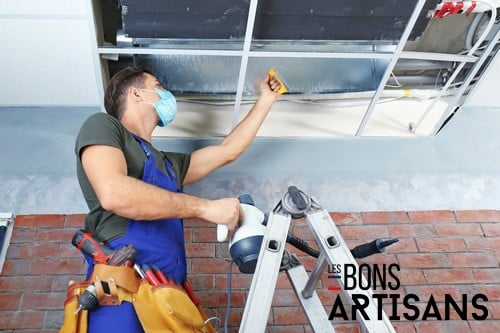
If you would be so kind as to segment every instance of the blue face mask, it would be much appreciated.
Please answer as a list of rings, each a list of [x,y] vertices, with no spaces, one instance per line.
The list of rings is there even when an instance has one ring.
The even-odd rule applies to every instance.
[[[172,93],[168,91],[156,88],[153,90],[160,96],[160,100],[159,100],[154,103],[146,102],[141,103],[149,104],[153,105],[160,119],[158,126],[164,127],[165,126],[172,122],[175,117],[177,110],[176,100]],[[147,89],[139,89],[141,90],[150,91],[154,91]]]

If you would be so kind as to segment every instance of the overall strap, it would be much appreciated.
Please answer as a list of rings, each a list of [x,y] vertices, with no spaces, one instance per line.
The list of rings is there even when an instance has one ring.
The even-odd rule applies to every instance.
[[[132,133],[131,133],[132,135],[135,139],[140,145],[142,149],[145,153],[149,160],[152,155],[154,159],[154,157],[149,149],[142,139],[140,138],[136,135]]]
[[[136,135],[132,133],[131,132],[132,135],[135,139],[140,145],[142,149],[145,153],[148,160],[154,159],[154,156],[149,149],[142,139]],[[174,172],[173,172],[171,164],[168,160],[169,159],[164,158],[164,160],[167,172],[169,177],[175,179],[177,179]]]

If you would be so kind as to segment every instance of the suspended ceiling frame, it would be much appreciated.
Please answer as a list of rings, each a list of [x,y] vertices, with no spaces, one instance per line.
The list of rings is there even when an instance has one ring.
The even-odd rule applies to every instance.
[[[355,136],[362,136],[395,66],[399,59],[414,59],[457,62],[457,66],[445,84],[417,122],[409,125],[409,129],[413,134],[451,86],[466,64],[473,64],[463,83],[454,96],[432,131],[431,135],[435,135],[445,123],[449,117],[460,105],[461,99],[477,73],[491,53],[500,38],[500,30],[495,35],[479,58],[474,55],[489,34],[495,22],[496,7],[488,0],[477,1],[489,7],[492,13],[486,28],[471,49],[465,55],[444,53],[408,51],[403,50],[425,4],[426,0],[418,0],[402,35],[393,52],[374,51],[370,52],[307,52],[295,51],[291,52],[283,51],[259,51],[251,50],[252,38],[258,4],[258,0],[250,0],[250,6],[242,50],[190,49],[117,47],[102,46],[104,43],[97,41],[97,47],[98,59],[94,59],[100,69],[104,58],[115,58],[121,55],[161,55],[237,57],[241,58],[237,88],[232,120],[233,128],[237,124],[240,114],[244,85],[249,57],[274,58],[321,58],[332,59],[336,58],[349,59],[389,59],[389,62],[358,127]],[[104,97],[104,84],[100,83],[98,87],[100,96]],[[99,37],[96,26],[99,24],[94,15],[93,29]],[[103,70],[98,70],[97,77],[103,77]],[[94,2],[93,8],[97,7]]]

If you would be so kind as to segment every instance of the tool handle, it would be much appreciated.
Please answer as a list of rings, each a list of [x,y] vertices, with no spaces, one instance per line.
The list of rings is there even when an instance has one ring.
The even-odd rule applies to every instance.
[[[223,242],[227,239],[229,231],[227,225],[222,224],[218,224],[217,227],[217,241],[219,242]]]
[[[379,253],[383,253],[386,247],[395,243],[399,241],[399,239],[394,239],[384,240],[377,238],[371,242],[360,245],[351,250],[351,254],[352,254],[354,258],[363,258],[375,254]]]
[[[72,242],[73,245],[85,254],[93,258],[96,263],[107,264],[109,260],[115,251],[111,249],[102,243],[94,239],[90,233],[82,230],[78,230],[73,237]]]
[[[125,266],[132,267],[137,253],[133,245],[129,244],[117,250],[114,250],[110,248],[103,243],[98,241],[88,232],[80,230],[74,234],[72,241],[73,245],[85,254],[93,258],[94,262],[101,264],[107,264],[113,266]]]
[[[147,264],[143,264],[142,267],[142,269],[148,282],[153,286],[156,286],[160,284],[160,282],[149,265]]]
[[[132,267],[134,263],[137,252],[133,246],[132,244],[127,244],[129,245],[124,246],[116,251],[110,258],[108,262],[108,265],[115,266],[125,266]]]
[[[288,189],[288,193],[290,196],[292,201],[299,210],[305,210],[308,206],[302,195],[300,190],[296,187],[291,185]]]

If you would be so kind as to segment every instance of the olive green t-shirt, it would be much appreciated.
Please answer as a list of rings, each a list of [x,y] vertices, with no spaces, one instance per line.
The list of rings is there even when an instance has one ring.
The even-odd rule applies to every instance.
[[[80,157],[80,153],[84,147],[91,145],[109,145],[122,150],[126,160],[128,176],[141,179],[146,155],[131,133],[115,118],[105,113],[97,113],[90,116],[83,124],[76,139],[75,150],[77,158],[77,176],[84,197],[89,208],[85,221],[85,230],[89,231],[98,239],[102,241],[108,241],[124,235],[128,224],[128,219],[122,217],[103,209],[83,169]],[[182,184],[190,163],[190,154],[157,151],[150,143],[143,139],[143,140],[154,156],[157,167],[167,173],[163,158],[167,158],[172,166],[178,181],[178,188],[182,190]]]

